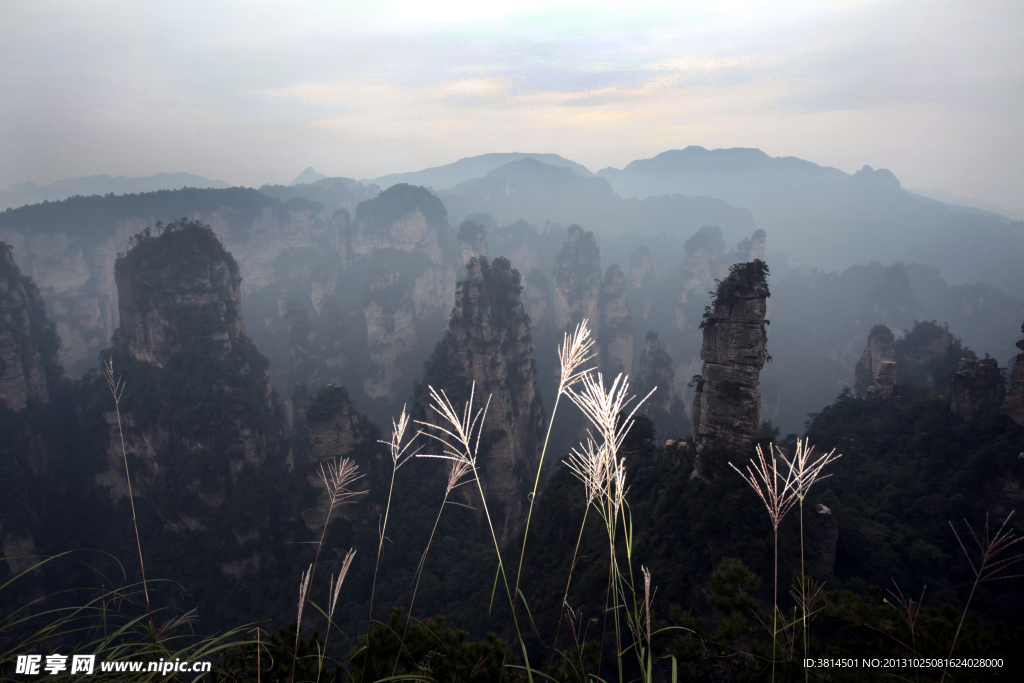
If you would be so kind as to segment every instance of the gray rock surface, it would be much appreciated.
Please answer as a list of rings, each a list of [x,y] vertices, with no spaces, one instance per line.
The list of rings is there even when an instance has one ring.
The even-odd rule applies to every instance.
[[[23,276],[15,261],[10,247],[0,241],[0,400],[13,410],[18,411],[24,408],[30,399],[48,403],[50,391],[45,368],[58,366],[57,345],[53,324],[46,315],[46,309],[38,290],[29,278]]]
[[[606,377],[614,377],[620,373],[631,376],[634,353],[634,327],[626,297],[626,279],[620,267],[613,263],[608,269],[602,284],[600,304],[600,318],[597,337],[600,365]]]
[[[1024,339],[1017,341],[1016,346],[1021,349],[1023,353],[1017,354],[1010,378],[1010,387],[1006,394],[1001,410],[1018,424],[1024,427]],[[1021,330],[1024,334],[1024,323]]]
[[[693,413],[694,442],[699,451],[717,443],[732,451],[744,451],[750,448],[759,427],[759,374],[765,362],[767,337],[764,323],[768,293],[766,265],[760,261],[733,265],[729,275],[721,282],[704,323],[701,357],[703,362],[702,373],[694,398]]]
[[[482,480],[499,542],[503,544],[515,536],[525,519],[528,500],[538,465],[543,435],[544,420],[535,375],[529,324],[520,300],[521,286],[519,275],[505,258],[496,258],[492,264],[479,257],[469,261],[467,277],[458,282],[448,331],[442,342],[448,377],[461,379],[467,398],[469,385],[475,383],[475,403],[480,408],[490,396],[479,460]],[[430,421],[437,421],[435,412],[427,411]],[[471,489],[464,487],[466,496],[475,496]]]
[[[963,419],[970,421],[985,410],[994,406],[999,406],[1003,403],[1005,392],[1004,378],[995,360],[984,360],[982,361],[968,361],[961,363],[961,368],[953,377],[950,388],[950,411]]]

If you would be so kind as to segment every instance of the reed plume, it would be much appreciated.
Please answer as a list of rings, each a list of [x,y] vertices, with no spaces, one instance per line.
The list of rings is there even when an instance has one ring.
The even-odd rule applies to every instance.
[[[322,670],[324,656],[326,651],[330,633],[330,627],[333,622],[333,616],[339,595],[341,586],[348,572],[357,551],[353,548],[349,550],[344,559],[340,570],[336,582],[332,574],[329,580],[328,601],[328,617],[327,632],[319,659],[317,681],[319,681]]]
[[[367,490],[356,491],[351,488],[352,484],[363,477],[358,471],[358,465],[348,457],[322,464],[318,473],[328,495],[328,508],[314,561],[300,583],[300,595],[298,615],[296,626],[296,640],[290,677],[290,681],[294,681],[295,671],[299,645],[301,638],[302,622],[308,597],[309,584],[315,571],[328,525],[335,507],[353,502],[355,497],[366,494]]]
[[[631,524],[627,516],[625,459],[618,456],[618,452],[628,434],[635,413],[654,390],[633,405],[634,397],[628,394],[628,378],[620,373],[608,389],[604,389],[604,379],[602,373],[586,373],[579,378],[579,388],[571,387],[566,389],[567,396],[577,405],[593,426],[600,440],[589,434],[581,450],[576,448],[570,457],[569,466],[574,475],[583,482],[588,500],[588,510],[592,505],[601,516],[608,536],[610,569],[609,594],[614,600],[614,619],[620,679],[622,675],[622,646],[619,607],[626,605],[627,598],[632,598],[634,606],[633,614],[641,614],[633,584]],[[628,565],[630,590],[628,597],[623,575],[617,562],[616,541],[620,516]],[[637,652],[643,668],[641,648],[637,647]]]
[[[784,477],[780,474],[778,459],[776,454],[777,448],[770,444],[771,466],[767,462],[761,446],[757,445],[756,450],[758,458],[747,465],[745,473],[730,462],[729,465],[752,487],[764,504],[772,522],[774,538],[774,583],[772,676],[774,681],[778,630],[778,531],[781,521],[797,502],[796,489],[796,473],[793,467],[788,467]]]
[[[379,543],[372,584],[366,637],[367,647],[370,647],[370,634],[372,626],[372,613],[374,601],[376,583],[390,509],[397,470],[408,461],[416,452],[409,450],[415,438],[403,443],[405,433],[410,421],[410,415],[404,406],[397,421],[392,419],[393,428],[391,438],[387,441],[379,441],[388,446],[393,464],[393,468],[390,482],[387,502],[384,517],[379,532]],[[368,665],[369,657],[367,656],[364,660]]]
[[[794,494],[799,502],[800,535],[801,576],[806,578],[804,544],[804,501],[810,489],[817,482],[832,475],[822,475],[823,468],[842,456],[833,449],[828,453],[815,457],[813,447],[809,445],[808,439],[798,440],[796,450],[791,461],[780,449],[779,454],[787,464],[794,481]],[[802,620],[805,661],[808,657],[807,606],[809,596],[803,595],[800,601],[803,608]],[[809,671],[805,668],[805,680],[809,680]],[[806,588],[806,581],[801,581],[802,590]]]
[[[1012,566],[1024,561],[1024,552],[999,559],[1006,551],[1024,539],[1006,528],[1015,511],[1011,511],[994,535],[990,536],[989,518],[987,513],[982,535],[978,535],[966,520],[963,521],[981,553],[976,565],[952,523],[949,523],[975,575],[975,579],[958,626],[949,654],[951,658],[971,601],[978,585],[982,583],[1005,579],[1020,578],[1023,574],[1008,575],[1004,573]],[[942,681],[946,676],[946,671],[944,667]]]

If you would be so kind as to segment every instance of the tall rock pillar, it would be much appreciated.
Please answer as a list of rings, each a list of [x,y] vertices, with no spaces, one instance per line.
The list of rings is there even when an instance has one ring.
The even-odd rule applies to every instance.
[[[520,299],[522,288],[520,275],[505,258],[499,257],[489,264],[485,257],[473,257],[467,265],[467,276],[457,284],[454,305],[447,332],[427,365],[424,383],[443,390],[457,403],[467,397],[470,385],[474,383],[477,409],[490,397],[477,464],[499,542],[503,544],[515,536],[524,520],[528,495],[538,466],[544,422],[534,367],[529,323]],[[436,424],[437,415],[427,410],[428,419]],[[476,495],[466,486],[466,495]]]
[[[694,398],[693,413],[694,441],[699,451],[716,444],[731,450],[740,451],[750,447],[759,427],[759,374],[765,362],[767,337],[765,327],[766,300],[769,295],[767,283],[768,267],[762,260],[732,265],[728,276],[719,283],[714,301],[707,309],[702,323],[703,341],[701,350],[702,372]]]

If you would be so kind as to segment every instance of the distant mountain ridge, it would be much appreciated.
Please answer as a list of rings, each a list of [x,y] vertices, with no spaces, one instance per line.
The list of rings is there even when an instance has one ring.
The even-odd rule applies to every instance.
[[[648,197],[674,194],[714,197],[751,212],[757,225],[771,236],[773,248],[783,252],[790,261],[841,270],[852,265],[872,261],[915,260],[937,266],[953,282],[969,282],[986,279],[1013,293],[1024,292],[1024,276],[1017,265],[1024,256],[1024,234],[1017,224],[1007,222],[1002,216],[936,202],[905,190],[892,171],[865,166],[853,174],[793,157],[772,157],[758,149],[738,148],[709,150],[695,145],[684,149],[667,151],[649,159],[633,161],[622,169],[604,168],[595,175],[608,180],[615,192],[624,197]]]
[[[0,210],[48,201],[58,201],[78,195],[86,196],[112,193],[116,195],[179,189],[186,187],[223,189],[231,186],[222,180],[213,180],[185,172],[168,173],[162,172],[152,176],[140,177],[111,176],[107,174],[103,174],[60,180],[48,185],[41,185],[31,182],[10,185],[7,190],[0,190]]]
[[[317,172],[311,167],[307,167],[288,185],[289,187],[304,184],[311,184],[328,177],[326,174]]]
[[[424,169],[420,171],[390,174],[374,179],[363,179],[364,184],[377,184],[384,190],[395,184],[404,183],[432,188],[436,191],[452,188],[462,183],[485,176],[489,173],[509,163],[528,158],[534,159],[547,165],[570,169],[580,176],[589,177],[595,175],[581,164],[552,153],[531,154],[514,152],[515,153],[492,153],[471,157],[467,157],[447,165]]]

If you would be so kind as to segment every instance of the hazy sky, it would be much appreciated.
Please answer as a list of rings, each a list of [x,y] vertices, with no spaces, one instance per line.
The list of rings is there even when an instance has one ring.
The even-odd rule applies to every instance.
[[[555,152],[597,170],[694,144],[709,147],[757,147],[774,156],[796,156],[852,173],[864,164],[891,169],[908,187],[938,188],[1019,208],[1024,177],[1024,2],[867,1],[863,2],[538,2],[342,2],[61,2],[0,0],[4,36],[0,50],[0,185],[99,174],[138,176],[164,171],[186,171],[236,184],[288,183],[307,165],[327,174],[362,178],[448,163],[462,157],[494,151]]]

